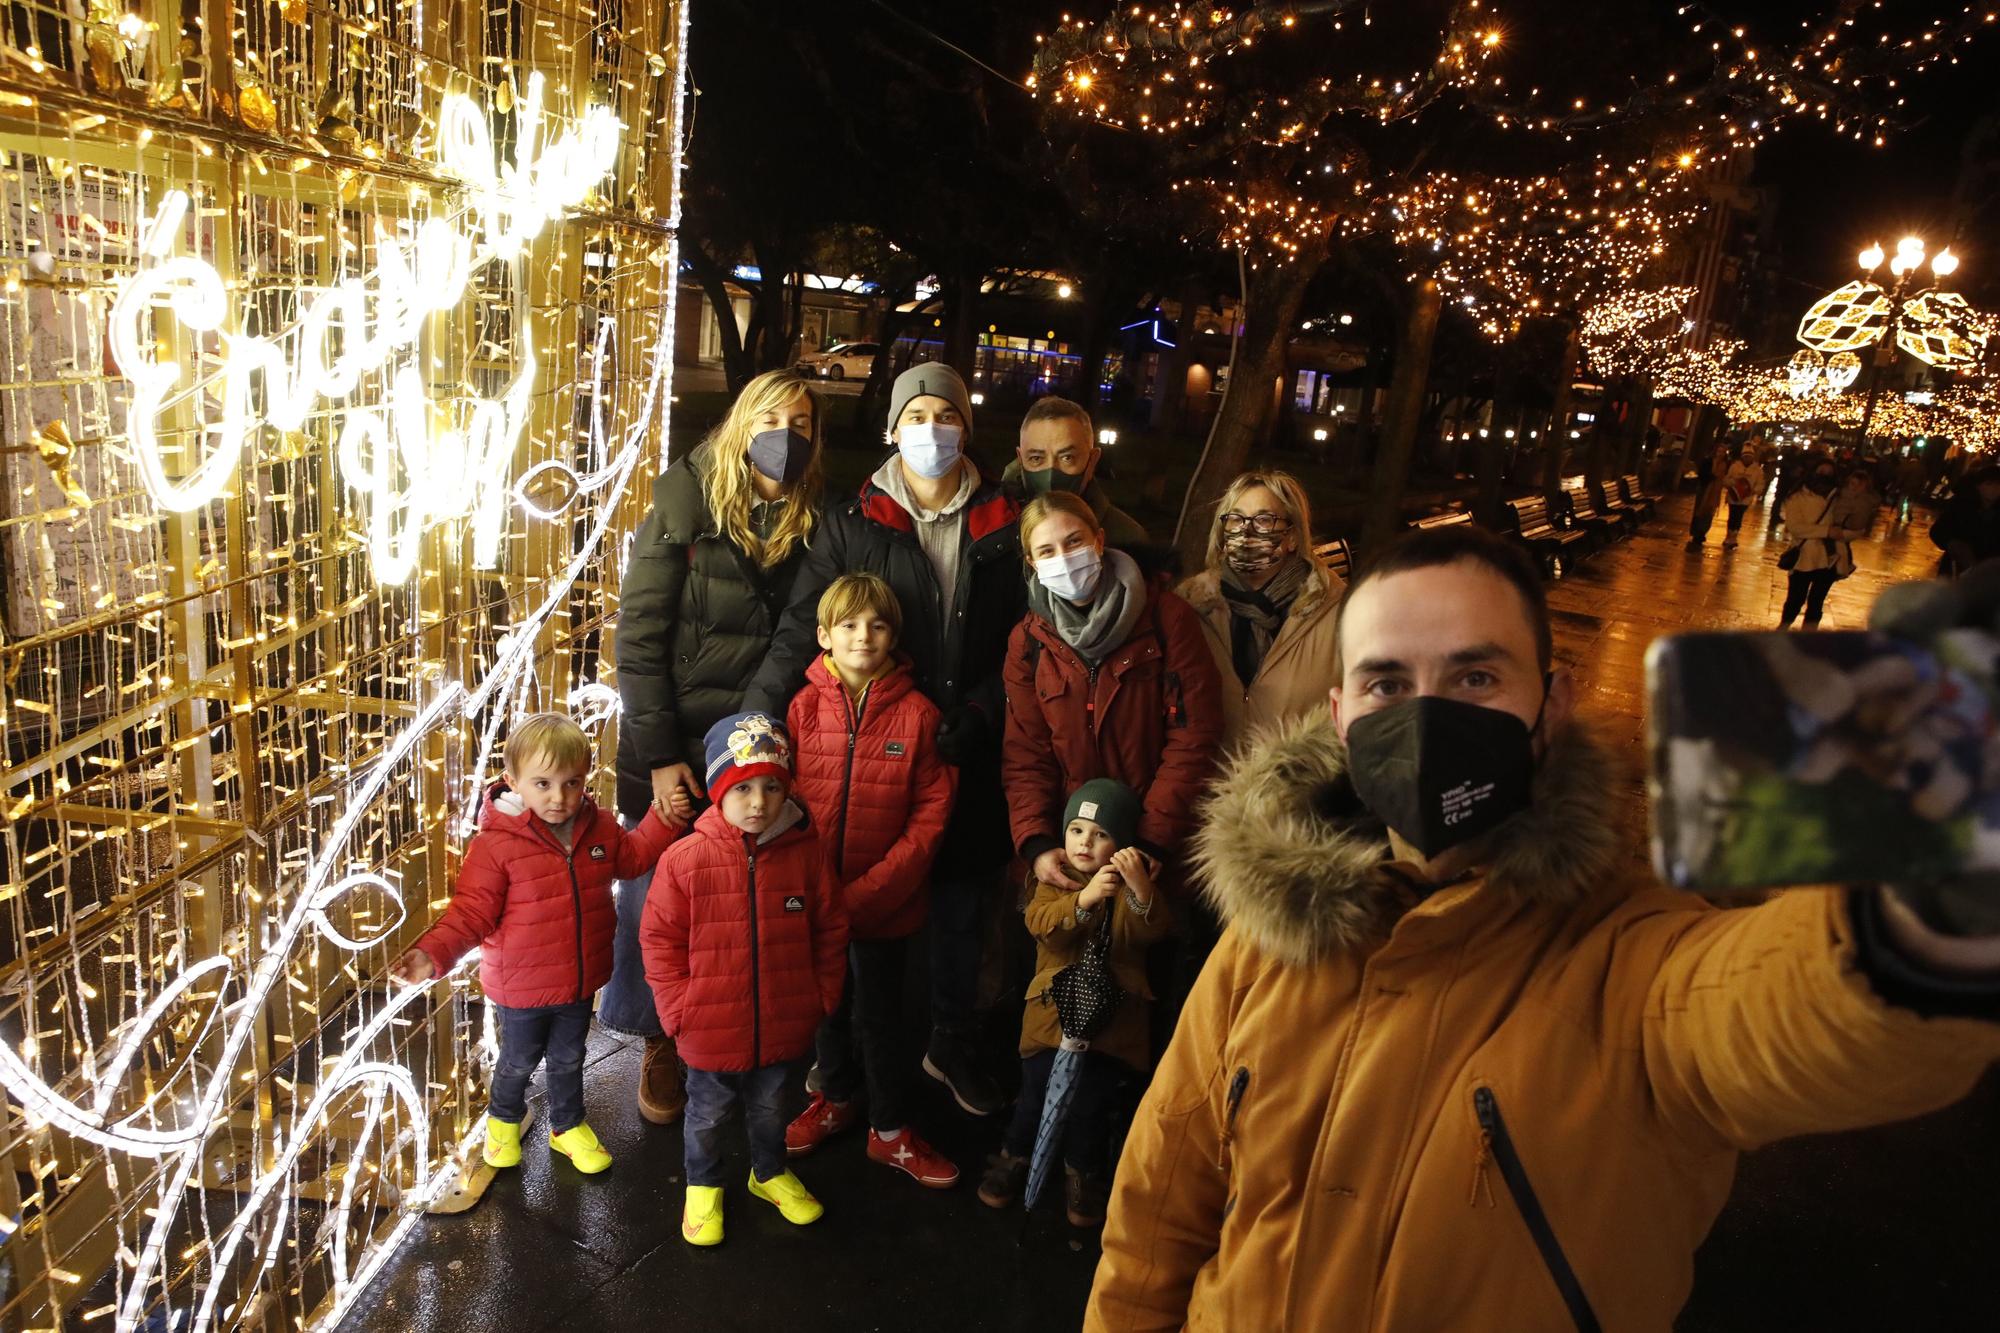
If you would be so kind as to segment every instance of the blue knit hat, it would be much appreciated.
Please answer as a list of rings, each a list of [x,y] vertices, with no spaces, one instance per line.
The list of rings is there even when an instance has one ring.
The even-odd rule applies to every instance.
[[[792,773],[791,747],[784,725],[762,713],[746,712],[722,719],[709,729],[703,741],[706,760],[706,785],[712,802],[720,803],[723,793],[737,784],[758,776],[778,776],[790,784]]]

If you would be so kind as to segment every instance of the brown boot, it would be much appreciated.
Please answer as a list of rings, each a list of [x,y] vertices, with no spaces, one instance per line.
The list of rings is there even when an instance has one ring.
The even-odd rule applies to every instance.
[[[643,1117],[653,1125],[670,1124],[682,1114],[686,1101],[681,1071],[674,1043],[670,1037],[646,1038],[637,1091],[638,1107]]]

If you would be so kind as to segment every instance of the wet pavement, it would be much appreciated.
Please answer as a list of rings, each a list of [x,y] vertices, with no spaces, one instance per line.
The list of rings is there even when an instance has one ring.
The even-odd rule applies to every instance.
[[[796,1166],[828,1208],[821,1223],[799,1230],[734,1186],[727,1198],[728,1241],[716,1251],[694,1251],[679,1239],[682,1164],[679,1126],[649,1127],[632,1104],[640,1044],[599,1030],[585,1078],[590,1120],[617,1160],[607,1175],[586,1179],[548,1153],[545,1135],[529,1134],[521,1169],[505,1172],[470,1213],[423,1220],[351,1312],[343,1328],[438,1333],[468,1330],[954,1330],[1035,1333],[1077,1329],[1096,1257],[1095,1235],[1070,1229],[1053,1198],[1026,1227],[1018,1209],[996,1214],[974,1198],[977,1170],[1001,1126],[964,1117],[928,1084],[918,1122],[966,1171],[957,1189],[933,1193],[864,1159],[858,1130]],[[1675,1326],[1686,1333],[1762,1330],[1984,1330],[2000,1327],[2000,1293],[1991,1258],[2000,1227],[2000,1079],[1991,1076],[1959,1107],[1900,1126],[1796,1140],[1745,1156],[1732,1199],[1696,1260],[1695,1292]],[[1724,551],[1719,521],[1704,552],[1685,552],[1687,498],[1668,501],[1655,521],[1549,586],[1561,660],[1577,674],[1581,714],[1621,755],[1625,821],[1636,839],[1643,831],[1643,656],[1654,637],[1686,628],[1775,628],[1786,580],[1773,562],[1783,545],[1753,509],[1736,550]],[[1927,575],[1935,559],[1926,516],[1883,512],[1873,541],[1856,546],[1859,571],[1832,592],[1825,628],[1859,628],[1871,597],[1887,582]],[[739,1143],[731,1178],[748,1173]]]

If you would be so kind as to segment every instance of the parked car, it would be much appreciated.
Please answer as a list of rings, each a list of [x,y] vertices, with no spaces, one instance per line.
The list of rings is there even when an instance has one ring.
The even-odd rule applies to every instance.
[[[795,367],[802,373],[835,381],[851,378],[865,379],[871,372],[875,358],[880,352],[879,344],[867,342],[836,343],[823,351],[801,355]]]

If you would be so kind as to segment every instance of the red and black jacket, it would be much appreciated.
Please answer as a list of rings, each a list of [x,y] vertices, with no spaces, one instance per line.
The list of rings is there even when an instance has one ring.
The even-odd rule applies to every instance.
[[[997,480],[985,476],[964,510],[966,540],[954,589],[941,590],[915,531],[915,518],[871,479],[855,499],[828,513],[794,585],[791,600],[762,665],[745,693],[742,707],[780,716],[804,682],[807,667],[817,655],[817,604],[824,590],[841,574],[867,572],[883,577],[899,599],[904,624],[897,647],[909,660],[917,688],[947,716],[960,705],[973,705],[984,715],[986,748],[960,764],[960,791],[946,846],[956,856],[1005,858],[1011,850],[997,772],[1006,701],[1002,673],[1010,632],[1026,611],[1026,591],[1017,530],[1019,511]]]

